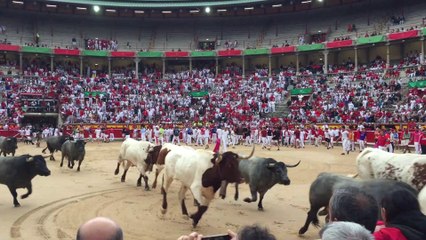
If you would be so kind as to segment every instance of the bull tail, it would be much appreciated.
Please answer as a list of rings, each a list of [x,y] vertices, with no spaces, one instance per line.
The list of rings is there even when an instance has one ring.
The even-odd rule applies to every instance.
[[[318,216],[315,214],[315,216],[313,216],[312,223],[312,225],[318,228],[320,227]]]

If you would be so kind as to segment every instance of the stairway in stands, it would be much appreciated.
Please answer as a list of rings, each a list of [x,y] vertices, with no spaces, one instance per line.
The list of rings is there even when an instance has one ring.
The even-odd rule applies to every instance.
[[[151,35],[148,49],[151,50],[155,49],[156,37],[157,31],[156,27],[154,30],[153,28]]]
[[[277,118],[282,118],[288,116],[288,115],[290,112],[290,110],[287,105],[287,101],[289,101],[289,99],[287,99],[282,102],[277,102],[275,107],[277,111],[266,114],[264,114],[263,117],[268,118],[276,117]]]
[[[260,32],[259,37],[256,42],[256,48],[262,48],[264,44],[264,40],[266,35],[269,30],[273,25],[273,21],[272,20],[268,20],[270,21],[267,21]]]

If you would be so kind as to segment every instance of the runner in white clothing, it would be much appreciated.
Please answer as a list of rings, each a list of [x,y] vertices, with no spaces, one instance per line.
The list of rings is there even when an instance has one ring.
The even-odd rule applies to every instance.
[[[226,128],[222,131],[221,132],[220,138],[222,145],[223,152],[226,152],[227,150],[228,136],[229,132],[228,127],[224,127]]]
[[[204,144],[207,149],[209,147],[208,143],[209,145],[210,131],[208,127],[206,127],[204,133]]]
[[[95,140],[98,141],[98,145],[102,140],[102,139],[101,135],[102,131],[100,127],[98,127],[95,131]]]
[[[341,135],[342,144],[343,152],[341,155],[345,155],[345,151],[347,155],[348,153],[349,155],[350,148],[349,133],[345,126],[342,126]]]
[[[304,129],[302,128],[300,131],[300,148],[304,148],[305,144],[304,145],[305,141],[305,133],[306,133]]]

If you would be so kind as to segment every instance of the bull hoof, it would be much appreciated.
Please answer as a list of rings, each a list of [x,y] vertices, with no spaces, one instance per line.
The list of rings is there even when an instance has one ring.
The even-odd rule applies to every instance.
[[[125,182],[125,179],[123,178],[121,178],[121,182]]]
[[[150,188],[149,187],[145,187],[144,191],[145,190],[146,191],[150,191]]]
[[[190,217],[191,220],[192,218],[193,222],[192,224],[193,226],[194,229],[197,225],[199,223],[194,220],[194,218],[195,218],[194,214],[191,214]]]
[[[28,197],[29,195],[30,194],[25,194],[21,196],[21,199],[24,199]]]
[[[264,211],[263,207],[258,207],[258,211]]]
[[[14,206],[15,208],[20,207],[22,206],[18,203],[16,204],[14,204]]]
[[[161,212],[164,216],[165,213],[166,215],[167,209],[161,208]]]
[[[198,223],[199,222],[194,219],[195,218],[192,214],[190,217],[193,221],[192,225],[194,229],[197,227]]]
[[[137,187],[141,187],[142,184],[141,183],[137,183]]]
[[[117,168],[114,172],[114,175],[118,175],[119,174],[119,170]]]
[[[307,230],[307,228],[306,230],[303,226],[299,231],[299,233],[298,231],[299,235],[303,235]]]
[[[249,203],[251,203],[252,202],[250,198],[246,198],[242,201]]]

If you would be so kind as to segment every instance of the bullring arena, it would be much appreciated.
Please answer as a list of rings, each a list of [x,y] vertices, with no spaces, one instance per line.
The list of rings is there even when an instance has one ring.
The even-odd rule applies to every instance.
[[[19,200],[22,206],[18,208],[13,208],[11,195],[5,186],[0,187],[0,209],[2,218],[0,227],[1,239],[73,239],[79,224],[95,216],[108,216],[117,221],[123,228],[126,239],[177,239],[179,236],[193,231],[191,222],[182,218],[177,198],[178,182],[172,183],[169,199],[170,210],[163,218],[160,211],[162,197],[159,188],[146,191],[141,187],[136,187],[138,172],[134,167],[130,169],[125,183],[120,183],[120,175],[113,175],[121,142],[113,143],[87,143],[86,148],[86,156],[80,172],[63,167],[59,168],[60,153],[55,154],[57,160],[55,162],[47,160],[48,167],[52,172],[51,176],[45,177],[38,176],[33,180],[34,192],[28,199]],[[346,175],[356,173],[355,160],[357,153],[341,156],[341,146],[327,151],[325,147],[308,146],[304,149],[284,148],[277,152],[275,147],[270,150],[261,150],[258,144],[254,156],[271,157],[292,165],[301,159],[302,163],[298,167],[290,169],[288,173],[291,181],[290,186],[276,185],[266,194],[263,202],[265,211],[261,212],[257,210],[257,203],[245,203],[241,199],[250,195],[247,185],[242,185],[238,202],[233,200],[234,188],[229,185],[226,200],[219,199],[217,194],[196,230],[205,234],[225,233],[227,229],[235,230],[244,225],[256,223],[266,226],[280,239],[317,239],[319,230],[312,226],[302,238],[297,233],[306,220],[306,214],[309,207],[308,194],[310,184],[320,172],[334,172]],[[20,144],[16,154],[25,153],[40,154],[42,150],[31,145]],[[230,150],[247,155],[252,148],[240,146]],[[195,212],[196,208],[191,206],[192,196],[187,194],[189,213]],[[151,185],[154,174],[149,174]],[[25,190],[18,190],[18,195],[22,194]],[[324,219],[320,218],[323,224]]]
[[[425,177],[426,127],[426,2],[422,0],[131,0],[124,1],[106,0],[91,1],[70,0],[0,0],[0,149],[12,153],[17,142],[15,163],[0,156],[0,240],[75,239],[77,229],[82,223],[96,216],[105,216],[114,220],[123,228],[125,240],[148,239],[174,239],[194,231],[207,235],[226,233],[227,229],[234,231],[255,223],[266,227],[279,239],[319,239],[319,229],[311,225],[305,235],[298,234],[306,219],[309,206],[309,187],[320,172],[369,177],[377,175],[393,180],[405,178],[426,196]],[[259,211],[256,203],[247,203],[242,200],[250,194],[248,184],[240,184],[240,200],[234,201],[234,186],[229,184],[226,199],[220,199],[218,193],[194,230],[191,221],[182,217],[178,195],[180,184],[176,179],[172,184],[168,196],[168,214],[162,215],[161,173],[157,187],[148,191],[136,186],[139,173],[135,167],[130,168],[126,181],[121,183],[122,166],[119,175],[114,175],[123,139],[128,135],[150,141],[163,135],[167,139],[180,136],[183,142],[190,135],[210,138],[210,151],[214,148],[216,135],[229,143],[241,136],[242,142],[227,150],[246,156],[252,149],[244,144],[256,140],[254,156],[274,159],[292,165],[300,162],[299,166],[287,169],[290,185],[276,185],[267,192],[263,201],[264,211]],[[61,135],[86,141],[86,155],[79,171],[60,166],[61,152],[54,153],[56,161],[52,161],[42,152],[48,138]],[[25,170],[41,156],[45,157],[51,176],[37,176],[32,180],[33,192],[28,198],[20,199],[25,189],[18,189],[20,207],[14,202],[5,182],[11,178],[20,180],[29,173],[22,171],[12,177],[11,165]],[[367,172],[371,154],[366,157],[362,170],[356,162],[359,150],[357,141],[390,152],[403,153],[402,144],[419,156],[401,154],[409,164],[384,169],[389,160],[379,152],[380,163],[374,173]],[[265,149],[260,142],[268,145],[278,139],[296,144],[306,140],[305,148],[286,147]],[[319,148],[306,142],[315,139],[334,139],[339,143],[329,150],[323,142]],[[198,210],[192,203],[193,196],[188,192],[186,197],[189,214]],[[205,156],[214,157],[196,166],[212,164],[217,155],[204,152]],[[267,162],[265,169],[284,165]],[[357,143],[355,151],[349,151],[351,140]],[[238,173],[235,167],[238,156],[233,155],[233,172]],[[149,184],[153,184],[154,172],[149,172]],[[71,141],[67,145],[79,144],[83,146],[81,141]],[[149,153],[141,151],[140,157],[147,157]],[[324,226],[324,217],[320,217],[320,225]],[[92,142],[88,135],[101,141]],[[204,182],[197,174],[197,183]],[[179,172],[191,173],[188,168]]]

